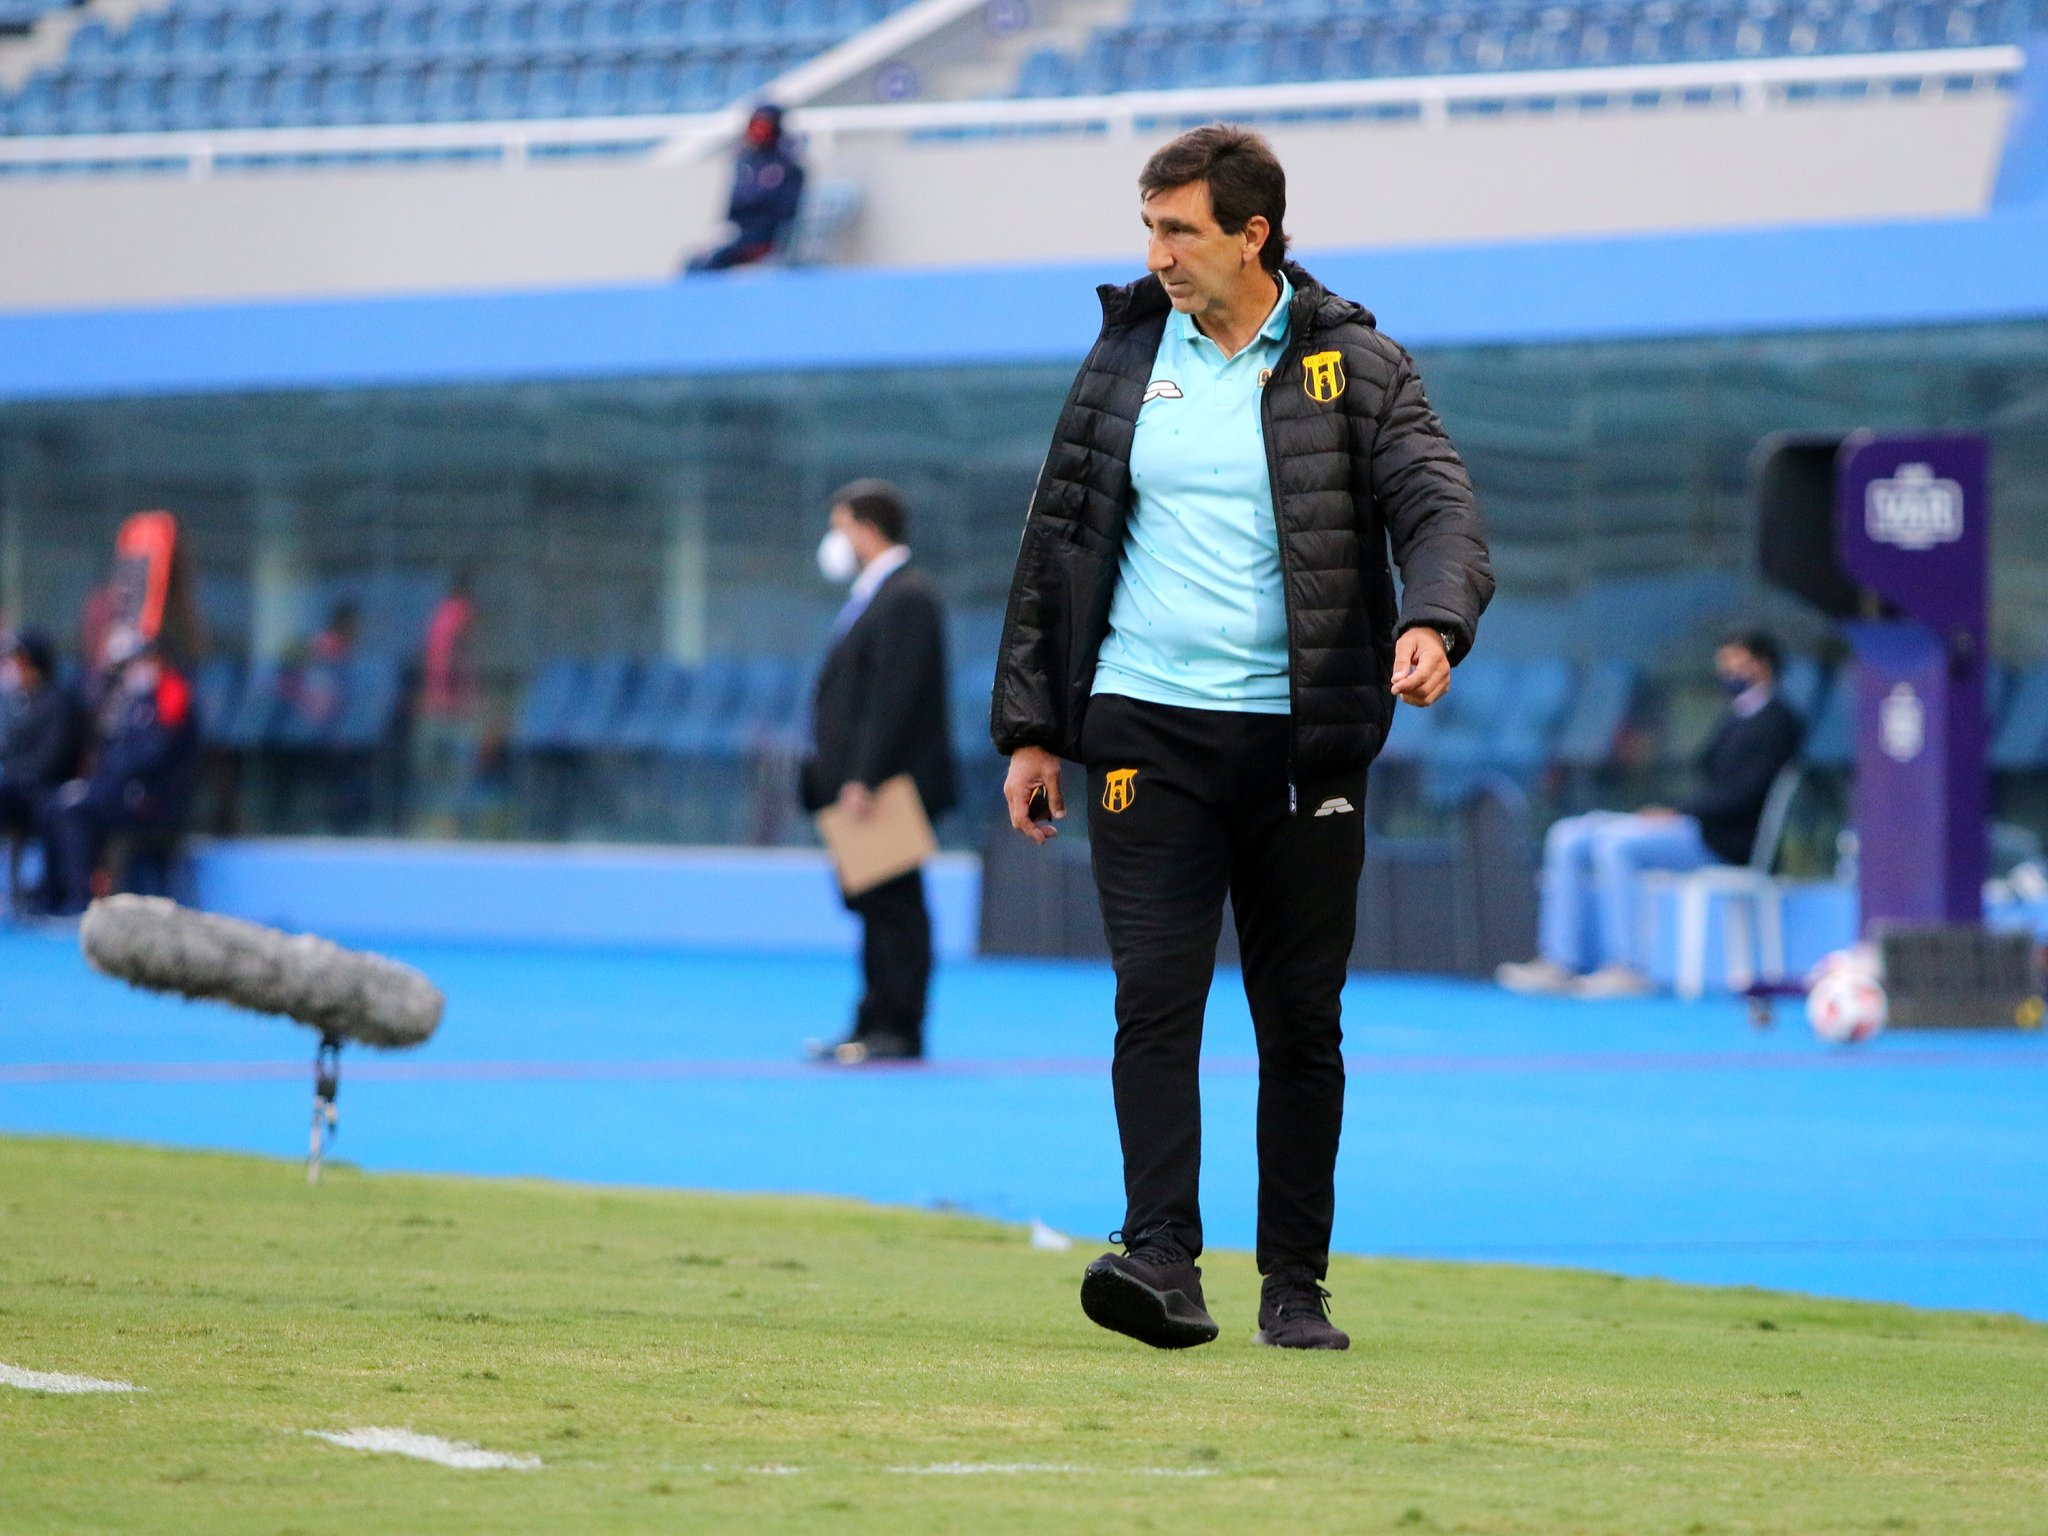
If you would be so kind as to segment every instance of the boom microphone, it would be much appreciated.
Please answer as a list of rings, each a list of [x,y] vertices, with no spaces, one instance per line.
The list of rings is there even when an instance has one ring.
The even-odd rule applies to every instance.
[[[101,972],[141,988],[196,999],[217,1000],[252,1011],[289,1017],[330,1037],[388,1049],[412,1048],[433,1035],[445,1007],[442,993],[420,971],[378,955],[349,950],[315,935],[292,935],[254,923],[189,909],[163,898],[117,894],[92,903],[80,926],[81,947],[88,962]]]
[[[320,1032],[308,1161],[308,1181],[317,1183],[324,1149],[336,1133],[340,1048],[346,1039],[385,1049],[410,1048],[427,1040],[438,1026],[444,1007],[443,993],[419,971],[381,956],[349,950],[314,935],[291,935],[257,924],[189,909],[163,898],[117,895],[93,902],[80,925],[81,950],[94,969],[138,987],[193,999],[216,1000],[256,1012],[287,1016]]]

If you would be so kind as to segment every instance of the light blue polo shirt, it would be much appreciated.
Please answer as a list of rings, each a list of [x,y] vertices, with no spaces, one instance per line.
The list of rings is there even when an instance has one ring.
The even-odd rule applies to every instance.
[[[1286,349],[1292,285],[1280,274],[1280,299],[1255,338],[1231,359],[1178,310],[1167,321],[1137,423],[1130,463],[1135,499],[1127,530],[1110,617],[1110,631],[1100,650],[1093,690],[1172,706],[1285,715],[1290,708],[1286,614],[1274,510],[1261,413],[1263,383]]]

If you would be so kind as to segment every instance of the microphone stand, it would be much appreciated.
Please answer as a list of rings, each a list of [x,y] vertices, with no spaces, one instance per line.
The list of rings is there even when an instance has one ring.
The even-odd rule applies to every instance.
[[[337,1134],[338,1118],[336,1107],[339,1080],[341,1040],[333,1034],[323,1033],[316,1055],[313,1102],[307,1166],[308,1185],[318,1185],[324,1151]]]

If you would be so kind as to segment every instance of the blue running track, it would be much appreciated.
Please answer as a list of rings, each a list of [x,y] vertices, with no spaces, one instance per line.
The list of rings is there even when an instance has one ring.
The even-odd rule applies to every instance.
[[[1340,1250],[1560,1265],[2048,1316],[2048,1039],[2014,1033],[1892,1035],[1853,1051],[1821,1047],[1792,1011],[1771,1034],[1753,1033],[1737,1005],[1516,1000],[1476,984],[1379,977],[1354,981],[1346,1000],[1351,1072],[1336,1241]],[[752,1191],[809,1191],[1047,1221],[1092,1243],[1121,1218],[1119,1169],[1107,1078],[1112,982],[1105,967],[987,960],[942,971],[935,996],[933,1065],[848,1072],[801,1064],[801,1042],[842,1032],[853,980],[843,959],[422,946],[399,952],[447,988],[449,1015],[432,1045],[407,1055],[348,1052],[337,1154],[365,1166]],[[63,935],[0,931],[0,1129],[302,1155],[312,1037],[284,1023],[138,995],[89,972]],[[1249,1247],[1253,1235],[1255,1076],[1249,1018],[1233,973],[1224,972],[1212,998],[1206,1077],[1205,1212],[1212,1246]]]

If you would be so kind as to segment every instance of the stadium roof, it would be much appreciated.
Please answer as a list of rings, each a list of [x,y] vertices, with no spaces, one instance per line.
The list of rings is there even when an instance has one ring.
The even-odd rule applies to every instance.
[[[605,377],[704,375],[1073,362],[1083,353],[1100,320],[1089,285],[1135,274],[1136,255],[1127,268],[1079,265],[959,270],[812,269],[588,290],[394,297],[142,309],[0,314],[0,400],[17,401]],[[1308,255],[1307,263],[1329,286],[1374,308],[1387,332],[1413,348],[1889,328],[2048,318],[2048,203],[2035,202],[1981,219]]]

